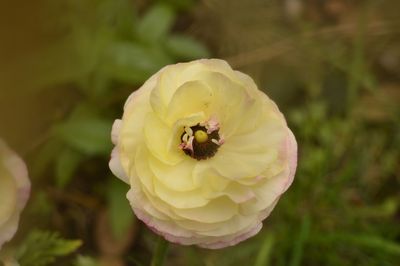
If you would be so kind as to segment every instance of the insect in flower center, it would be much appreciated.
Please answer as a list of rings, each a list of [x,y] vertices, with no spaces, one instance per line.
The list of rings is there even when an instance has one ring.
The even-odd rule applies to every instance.
[[[195,125],[190,127],[186,126],[184,127],[184,131],[181,136],[181,143],[179,146],[184,152],[187,155],[197,160],[202,160],[207,159],[213,157],[216,153],[218,149],[224,142],[223,138],[219,135],[219,126],[218,122],[214,119],[210,119],[209,121]]]

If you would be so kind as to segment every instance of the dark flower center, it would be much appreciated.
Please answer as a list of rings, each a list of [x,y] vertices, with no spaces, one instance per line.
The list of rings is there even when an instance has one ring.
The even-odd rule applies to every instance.
[[[216,129],[211,132],[204,126],[198,124],[196,125],[185,129],[181,136],[181,148],[184,152],[186,154],[197,160],[202,160],[207,159],[213,157],[216,153],[219,147],[222,143],[221,137],[219,135],[219,129]]]

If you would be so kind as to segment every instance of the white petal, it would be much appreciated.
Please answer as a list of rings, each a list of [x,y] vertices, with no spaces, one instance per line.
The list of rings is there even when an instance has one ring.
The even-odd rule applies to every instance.
[[[2,191],[0,196],[2,204],[6,203],[12,206],[12,212],[9,211],[9,207],[2,209],[5,213],[0,215],[2,222],[0,222],[0,249],[4,242],[8,241],[13,237],[17,230],[19,221],[20,214],[26,204],[30,194],[30,183],[26,166],[20,157],[8,148],[4,142],[0,139],[0,183],[4,183],[5,188],[8,183],[6,190],[8,191]],[[4,199],[1,197],[9,197],[9,199]],[[13,191],[12,195],[9,194]]]
[[[120,129],[122,124],[122,120],[118,119],[116,119],[113,124],[112,128],[111,139],[113,144],[116,145],[118,144],[119,135],[120,133]]]
[[[111,158],[109,162],[109,167],[113,174],[126,183],[129,184],[129,179],[122,165],[120,158],[119,149],[118,147],[114,147],[111,154]]]

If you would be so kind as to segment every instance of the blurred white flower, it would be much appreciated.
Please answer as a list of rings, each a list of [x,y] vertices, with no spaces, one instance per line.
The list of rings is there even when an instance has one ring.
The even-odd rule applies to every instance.
[[[28,176],[27,169],[25,164],[16,153],[9,149],[7,145],[0,138],[0,250],[4,243],[10,240],[15,234],[18,228],[20,214],[25,206],[30,194],[30,182]]]

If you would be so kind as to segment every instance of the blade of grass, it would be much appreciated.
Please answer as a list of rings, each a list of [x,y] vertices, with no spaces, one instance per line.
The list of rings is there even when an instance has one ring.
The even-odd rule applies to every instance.
[[[274,238],[273,234],[268,234],[265,238],[261,247],[258,253],[254,266],[267,266],[271,264],[269,263],[271,256],[270,258],[272,248],[274,243]]]
[[[292,253],[291,260],[289,265],[292,266],[297,266],[301,265],[302,255],[303,257],[303,252],[305,244],[309,237],[311,223],[309,215],[307,215],[303,217],[303,218],[299,233],[294,245]]]
[[[362,84],[362,79],[364,72],[364,63],[365,65],[364,54],[365,46],[364,42],[366,23],[366,10],[363,10],[358,18],[357,26],[357,30],[353,45],[353,51],[352,60],[349,71],[348,96],[348,105],[350,109],[352,107],[358,95],[359,89]]]
[[[371,249],[381,253],[383,252],[389,254],[400,256],[400,244],[390,240],[385,239],[381,237],[373,235],[354,233],[337,232],[326,235],[322,238],[317,238],[317,242],[326,243],[332,242],[347,243],[350,245]]]

